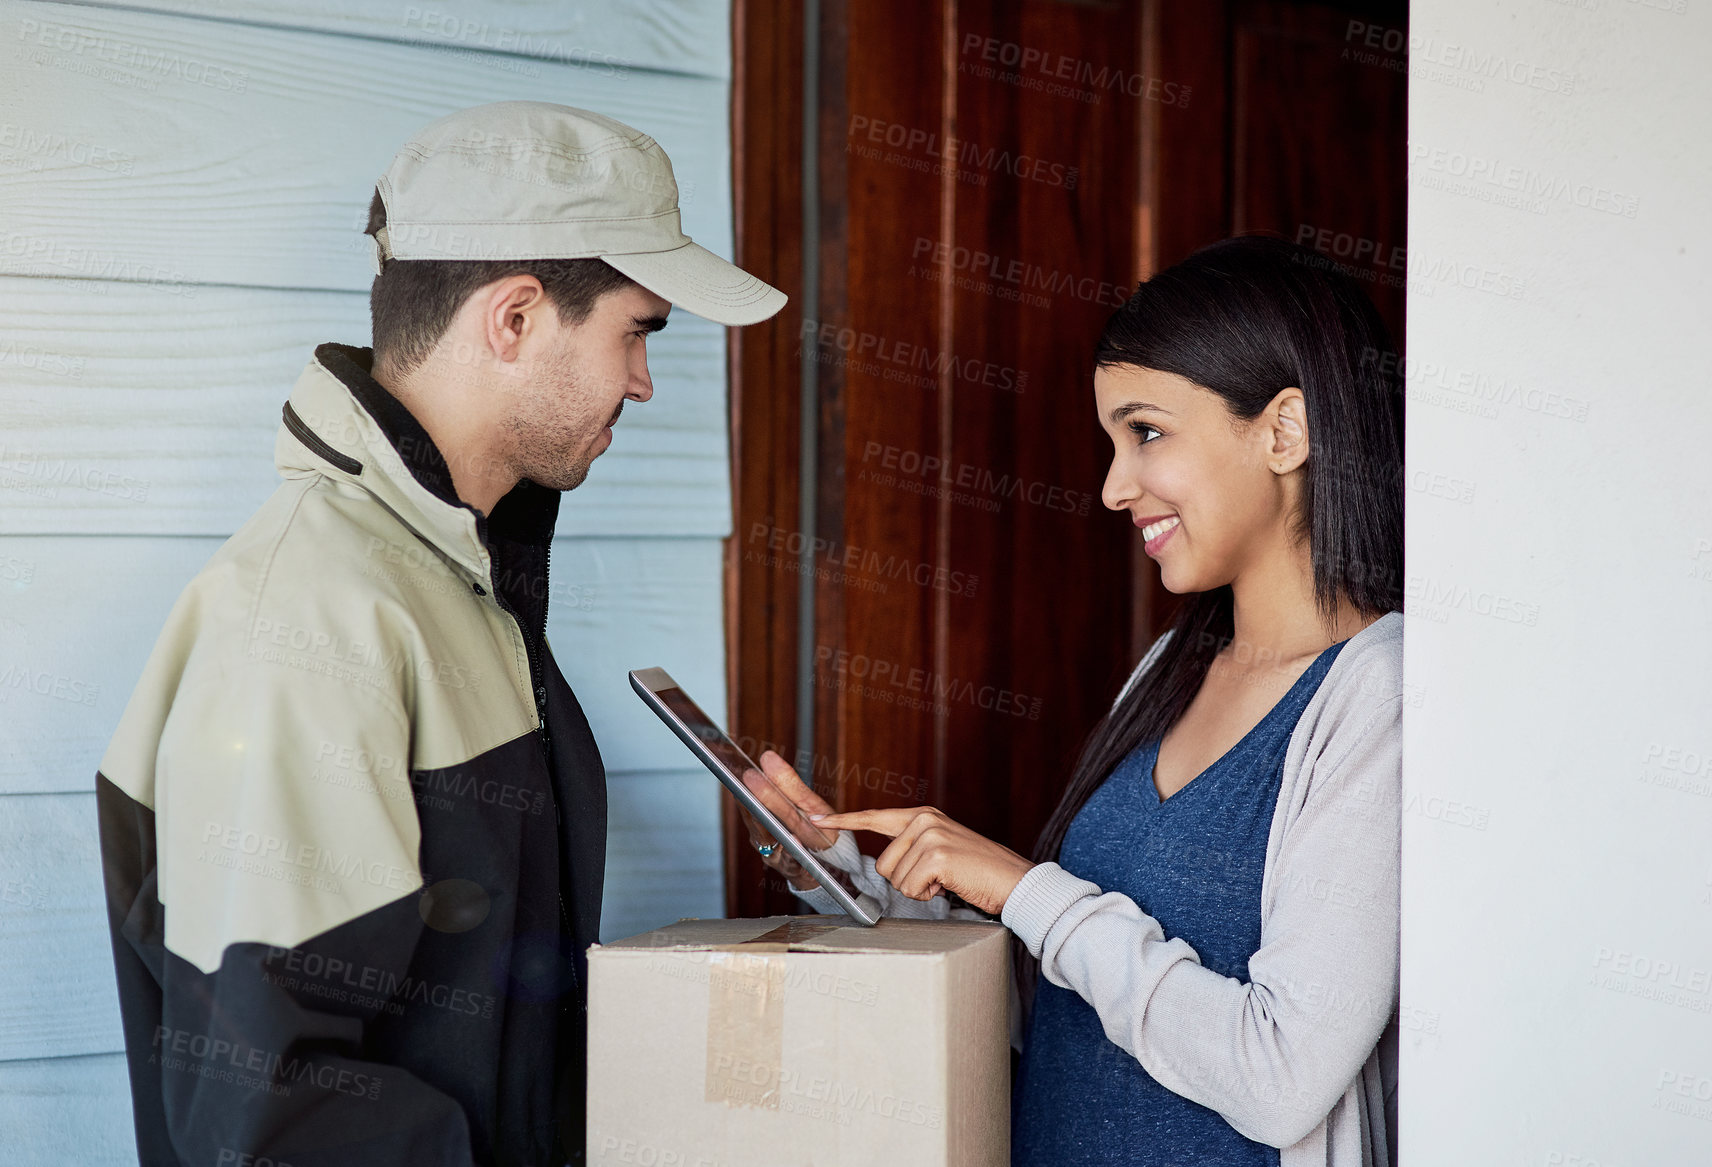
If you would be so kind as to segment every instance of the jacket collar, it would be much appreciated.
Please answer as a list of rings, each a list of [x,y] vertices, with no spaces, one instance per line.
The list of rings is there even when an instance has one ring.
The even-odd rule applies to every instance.
[[[485,515],[458,498],[445,459],[419,421],[371,375],[373,350],[331,343],[319,345],[288,397],[275,444],[275,467],[287,478],[315,472],[351,484],[375,496],[424,539],[492,588],[494,540],[542,547],[552,540],[561,494],[524,478]]]

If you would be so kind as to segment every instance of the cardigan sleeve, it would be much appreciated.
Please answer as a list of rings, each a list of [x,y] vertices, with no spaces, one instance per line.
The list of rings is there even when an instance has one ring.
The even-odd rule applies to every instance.
[[[1272,883],[1273,907],[1245,982],[1209,971],[1186,940],[1164,936],[1160,923],[1127,895],[1108,893],[1048,861],[1030,870],[1007,900],[1000,917],[1041,961],[1042,973],[1054,984],[1076,991],[1095,1008],[1107,1036],[1170,1090],[1215,1110],[1244,1136],[1280,1149],[1303,1139],[1319,1125],[1361,1070],[1395,1008],[1399,959],[1401,698],[1395,695],[1365,706],[1355,724],[1340,723],[1300,780],[1309,784],[1300,814],[1282,835]]]
[[[877,873],[875,859],[859,852],[853,832],[842,829],[832,846],[817,853],[819,858],[829,866],[845,872],[859,891],[877,901],[879,914],[885,917],[942,920],[950,918],[985,920],[992,919],[971,908],[953,908],[943,892],[925,901],[915,900],[900,893]],[[809,889],[791,888],[792,892],[820,914],[840,914],[843,910],[828,892],[817,884]]]

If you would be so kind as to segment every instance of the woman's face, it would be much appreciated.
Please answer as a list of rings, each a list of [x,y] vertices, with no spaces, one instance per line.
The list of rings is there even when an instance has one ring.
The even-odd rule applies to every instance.
[[[1114,442],[1114,455],[1101,497],[1112,510],[1127,510],[1145,536],[1145,552],[1159,563],[1164,586],[1173,593],[1202,592],[1231,583],[1246,570],[1291,549],[1290,527],[1299,505],[1300,475],[1295,472],[1307,458],[1305,410],[1300,389],[1284,388],[1258,417],[1245,422],[1231,414],[1220,396],[1178,375],[1134,366],[1098,368],[1093,379],[1100,423]]]

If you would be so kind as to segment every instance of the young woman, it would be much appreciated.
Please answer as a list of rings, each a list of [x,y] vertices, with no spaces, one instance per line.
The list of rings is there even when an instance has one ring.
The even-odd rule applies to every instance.
[[[827,832],[828,856],[895,915],[950,916],[947,891],[1009,926],[1031,954],[1019,979],[1034,994],[1013,1105],[1013,1162],[1030,1167],[1080,1164],[1388,1167],[1394,1142],[1401,756],[1402,401],[1383,324],[1359,287],[1283,240],[1245,236],[1210,246],[1148,280],[1109,321],[1097,347],[1094,398],[1115,450],[1102,499],[1132,517],[1169,590],[1185,597],[1169,631],[1150,648],[1085,748],[1031,861],[926,807],[833,814],[774,753],[760,763]],[[865,828],[893,837],[878,860],[861,858],[848,831]],[[801,887],[803,872],[779,849],[766,858]],[[798,891],[820,910],[837,910],[823,891]]]

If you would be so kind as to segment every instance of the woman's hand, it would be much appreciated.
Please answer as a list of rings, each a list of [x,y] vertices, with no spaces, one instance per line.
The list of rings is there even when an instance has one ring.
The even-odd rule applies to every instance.
[[[985,913],[997,915],[1023,875],[1035,866],[1032,861],[950,819],[936,808],[883,809],[811,816],[818,827],[873,830],[894,839],[876,861],[876,869],[895,889],[912,899],[927,900],[947,889]]]
[[[742,775],[744,783],[779,821],[791,829],[805,846],[819,852],[836,842],[836,832],[825,834],[807,816],[830,813],[833,808],[800,779],[796,771],[774,750],[766,750],[758,760],[766,778],[751,770]],[[770,855],[761,855],[762,862],[787,878],[793,887],[804,891],[818,886],[817,881],[781,846],[776,846]],[[752,845],[758,848],[774,841],[766,829],[745,809],[740,807]]]

